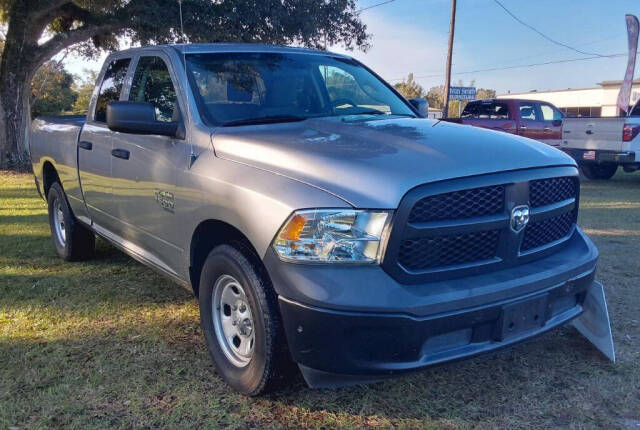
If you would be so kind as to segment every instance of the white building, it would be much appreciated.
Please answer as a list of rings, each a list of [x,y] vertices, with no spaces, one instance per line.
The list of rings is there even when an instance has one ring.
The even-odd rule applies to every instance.
[[[534,91],[518,93],[511,93],[499,95],[496,98],[515,98],[539,100],[549,102],[553,104],[569,116],[605,116],[609,117],[618,115],[616,103],[620,87],[622,81],[604,81],[597,84],[599,87],[588,88],[540,91]],[[631,104],[633,105],[640,97],[640,79],[634,80],[631,95]]]

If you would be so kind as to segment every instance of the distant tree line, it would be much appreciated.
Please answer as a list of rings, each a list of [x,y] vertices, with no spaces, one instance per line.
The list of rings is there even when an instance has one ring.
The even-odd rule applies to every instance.
[[[407,99],[416,98],[427,98],[430,108],[441,109],[444,107],[444,85],[435,86],[426,91],[420,84],[415,81],[413,73],[409,73],[408,77],[402,81],[394,85],[394,88]],[[458,112],[463,110],[468,101],[462,101],[454,100],[450,100],[449,107],[450,116],[458,116]],[[492,89],[478,88],[476,92],[476,99],[483,99],[494,98],[496,95],[496,91]],[[475,80],[473,80],[467,85],[460,79],[455,86],[475,86]]]
[[[64,113],[82,114],[86,113],[93,90],[96,77],[96,73],[92,71],[81,77],[75,76],[66,71],[61,63],[54,61],[47,61],[35,74],[31,84],[31,117],[46,115],[56,115]]]

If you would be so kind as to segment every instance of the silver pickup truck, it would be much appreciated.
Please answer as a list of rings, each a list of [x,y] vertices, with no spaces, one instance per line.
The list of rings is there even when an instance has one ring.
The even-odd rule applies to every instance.
[[[143,47],[109,55],[99,76],[87,116],[34,119],[29,136],[37,189],[47,201],[54,248],[65,261],[90,258],[97,235],[193,291],[199,300],[202,325],[211,357],[220,375],[239,392],[256,395],[284,378],[294,361],[310,386],[332,386],[369,381],[508,346],[573,320],[584,312],[585,297],[593,287],[598,251],[577,225],[579,182],[576,162],[561,151],[529,139],[498,132],[420,118],[420,110],[358,61],[343,55],[297,48],[233,44],[207,44]]]
[[[628,173],[634,172],[640,169],[640,100],[629,111],[628,116],[614,117],[594,117],[564,118],[562,126],[562,139],[560,148],[575,159],[585,176],[592,180],[607,180],[613,177],[620,166]]]

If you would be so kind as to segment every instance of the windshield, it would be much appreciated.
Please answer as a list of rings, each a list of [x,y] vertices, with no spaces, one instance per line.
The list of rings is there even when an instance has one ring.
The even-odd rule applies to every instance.
[[[203,54],[190,54],[186,56],[190,77],[205,117],[212,123],[226,125],[240,125],[266,121],[273,122],[302,120],[313,117],[355,115],[398,115],[415,117],[414,112],[390,88],[355,60],[311,54],[253,53],[207,53]]]

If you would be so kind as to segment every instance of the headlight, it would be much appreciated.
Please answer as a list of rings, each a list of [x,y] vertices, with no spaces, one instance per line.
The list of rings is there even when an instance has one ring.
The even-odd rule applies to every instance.
[[[391,211],[378,210],[316,209],[318,210],[303,210],[294,212],[280,230],[274,241],[273,246],[281,259],[288,261],[330,263],[379,263],[383,254],[390,225]]]

